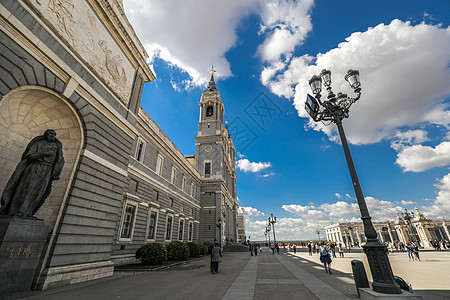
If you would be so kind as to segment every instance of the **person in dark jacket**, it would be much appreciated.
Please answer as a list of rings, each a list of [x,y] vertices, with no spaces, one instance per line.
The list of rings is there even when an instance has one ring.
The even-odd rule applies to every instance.
[[[214,241],[214,246],[211,251],[211,263],[212,269],[211,274],[217,274],[218,272],[218,267],[220,260],[221,262],[220,257],[222,256],[221,251],[221,249],[218,243],[217,244],[217,240]]]

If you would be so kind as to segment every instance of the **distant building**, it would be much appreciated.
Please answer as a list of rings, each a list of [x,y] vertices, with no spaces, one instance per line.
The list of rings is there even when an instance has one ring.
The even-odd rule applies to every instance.
[[[246,242],[245,223],[245,217],[244,212],[245,214],[244,208],[240,208],[238,211],[237,218],[238,238],[238,242],[242,243],[245,242]]]
[[[207,90],[201,95],[199,130],[196,138],[196,155],[184,156],[180,151],[141,107],[140,102],[144,83],[156,78],[146,62],[147,54],[125,16],[121,0],[81,0],[75,1],[32,0],[28,1],[2,1],[0,12],[0,69],[0,192],[4,189],[29,140],[49,129],[54,129],[63,146],[65,165],[59,180],[54,182],[52,192],[36,215],[51,227],[35,287],[40,289],[99,278],[112,275],[115,264],[134,262],[136,249],[147,242],[168,243],[172,241],[211,242],[215,238],[225,241],[238,240],[237,217],[235,151],[232,138],[223,122],[224,106],[212,75]]]
[[[431,241],[438,240],[449,240],[450,234],[450,220],[432,220],[425,218],[418,208],[415,208],[415,216],[409,224],[402,219],[398,213],[395,221],[373,221],[374,228],[377,233],[379,242],[390,242],[397,241],[405,243],[409,241],[419,241],[422,247],[431,247]],[[366,241],[362,222],[348,222],[335,224],[325,227],[327,240],[347,245],[349,242],[353,245],[360,244],[364,244]]]

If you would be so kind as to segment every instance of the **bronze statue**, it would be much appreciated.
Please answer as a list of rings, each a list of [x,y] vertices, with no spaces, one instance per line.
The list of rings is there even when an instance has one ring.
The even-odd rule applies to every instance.
[[[61,142],[56,137],[56,132],[50,128],[43,135],[33,138],[26,148],[21,161],[16,167],[3,192],[1,200],[2,207],[0,209],[0,215],[5,215],[25,217],[32,217],[44,203],[51,191],[53,180],[58,180],[64,164]]]

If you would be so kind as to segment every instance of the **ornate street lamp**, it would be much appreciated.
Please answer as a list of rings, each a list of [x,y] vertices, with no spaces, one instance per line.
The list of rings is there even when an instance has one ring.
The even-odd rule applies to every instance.
[[[320,243],[320,230],[318,229],[317,228],[316,232],[318,236],[318,240]]]
[[[273,214],[270,215],[272,216],[268,218],[269,225],[270,227],[270,223],[272,225],[274,238],[274,243],[276,246],[276,241],[275,230],[274,225],[276,222],[276,217],[273,217]]]
[[[359,71],[350,69],[344,77],[351,87],[357,95],[354,99],[340,92],[336,95],[332,92],[331,83],[331,72],[328,70],[322,70],[319,76],[313,76],[309,82],[309,84],[313,92],[314,96],[308,94],[305,105],[305,109],[315,122],[324,121],[330,121],[328,125],[332,123],[336,123],[344,151],[351,177],[362,219],[364,226],[364,232],[368,242],[363,247],[368,260],[373,279],[372,287],[374,291],[382,293],[393,294],[400,294],[401,290],[399,286],[394,280],[392,271],[387,254],[387,247],[378,241],[377,235],[371,220],[351,155],[343,127],[342,120],[349,117],[349,110],[352,104],[356,102],[361,96],[361,91],[359,77]],[[328,93],[327,100],[321,101],[321,89],[322,81]]]
[[[404,219],[407,225],[407,227],[408,239],[413,241],[416,242],[420,243],[420,239],[414,226],[412,223],[412,221],[414,218],[414,213],[412,212],[408,212],[408,211],[405,207],[405,212],[401,213],[402,218]]]
[[[264,231],[264,232],[266,244],[266,247],[268,245],[267,242],[267,230]]]
[[[271,232],[270,224],[266,226],[266,231],[268,235],[269,243],[269,249],[270,247],[271,242],[270,237],[270,230]]]

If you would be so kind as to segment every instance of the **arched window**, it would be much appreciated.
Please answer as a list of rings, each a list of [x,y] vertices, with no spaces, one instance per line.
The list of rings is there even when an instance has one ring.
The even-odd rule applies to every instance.
[[[206,112],[206,116],[209,117],[213,116],[213,106],[211,105],[212,106],[208,106]]]

